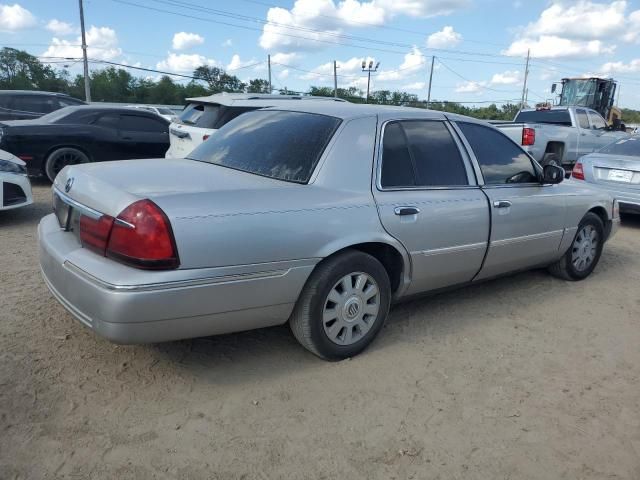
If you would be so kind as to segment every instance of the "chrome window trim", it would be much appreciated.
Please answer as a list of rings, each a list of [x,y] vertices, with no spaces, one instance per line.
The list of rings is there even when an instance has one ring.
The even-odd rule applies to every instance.
[[[383,192],[406,191],[456,190],[461,189],[477,189],[479,186],[476,179],[475,170],[470,158],[451,127],[450,122],[445,118],[427,118],[411,117],[409,118],[398,118],[388,119],[383,122],[378,133],[378,144],[375,159],[376,164],[374,169],[375,173],[374,185],[378,191]],[[415,121],[440,122],[445,125],[458,149],[464,166],[467,177],[468,185],[434,186],[391,187],[383,187],[381,184],[384,133],[388,124],[395,122],[402,122],[404,121]]]
[[[54,187],[54,194],[58,196],[62,201],[73,208],[79,210],[83,214],[92,218],[96,220],[101,218],[104,214],[98,211],[84,205],[72,199],[68,196],[60,191],[57,187]]]

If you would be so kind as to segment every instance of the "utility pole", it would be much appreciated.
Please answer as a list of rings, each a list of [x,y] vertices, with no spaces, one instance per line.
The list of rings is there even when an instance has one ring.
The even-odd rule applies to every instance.
[[[428,92],[427,105],[426,104],[427,109],[429,108],[430,104],[431,91],[432,87],[432,82],[434,67],[435,56],[432,56],[432,60],[431,65],[429,80],[428,88]]]
[[[79,0],[80,23],[81,25],[81,37],[82,43],[81,47],[83,52],[84,68],[84,75],[85,97],[86,102],[91,102],[90,84],[88,63],[87,52],[87,48],[85,34],[84,16],[83,7],[83,0]]]
[[[369,97],[371,72],[376,72],[380,64],[380,62],[376,62],[375,68],[373,65],[373,60],[370,60],[368,66],[367,65],[366,60],[362,60],[362,71],[368,73],[367,91],[366,96],[366,103],[368,103]]]
[[[520,108],[522,109],[524,108],[526,91],[527,91],[527,82],[529,71],[530,53],[530,49],[528,49],[525,68],[524,79],[522,94],[521,104]]]
[[[333,65],[334,77],[334,98],[336,98],[338,97],[337,90],[337,63],[334,59]]]
[[[268,54],[268,80],[269,94],[272,94],[272,89],[271,70],[271,63],[270,54]]]

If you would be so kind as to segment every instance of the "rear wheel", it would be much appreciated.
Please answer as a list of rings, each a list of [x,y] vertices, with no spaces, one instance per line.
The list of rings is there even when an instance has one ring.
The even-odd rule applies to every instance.
[[[53,151],[47,158],[45,164],[45,172],[48,178],[53,182],[58,173],[66,166],[83,163],[88,163],[90,160],[88,156],[83,152],[75,148],[69,147],[64,147]]]
[[[596,266],[598,262],[602,252],[604,240],[604,226],[602,221],[599,216],[589,211],[583,218],[579,226],[571,246],[559,261],[549,267],[550,274],[566,280],[581,280],[589,276]]]
[[[303,346],[319,357],[329,360],[338,360],[354,356],[366,348],[380,331],[387,316],[390,304],[391,292],[390,283],[386,270],[377,259],[363,252],[348,250],[326,260],[318,266],[309,279],[300,296],[290,320],[291,329],[294,335]]]

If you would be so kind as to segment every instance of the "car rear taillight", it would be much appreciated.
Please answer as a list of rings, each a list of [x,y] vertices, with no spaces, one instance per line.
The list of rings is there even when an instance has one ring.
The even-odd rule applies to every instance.
[[[521,144],[524,146],[529,146],[534,145],[535,141],[535,129],[526,127],[522,129],[522,140]]]
[[[204,134],[202,138],[203,142],[207,140],[210,136],[209,134]]]
[[[576,179],[581,180],[585,180],[583,168],[583,165],[579,162],[578,162],[574,165],[571,176]]]
[[[90,249],[104,256],[105,254],[109,237],[114,220],[114,218],[108,215],[103,215],[97,219],[85,215],[81,215],[79,224],[80,238],[82,246]]]
[[[138,268],[151,269],[170,269],[179,267],[179,261],[174,238],[170,223],[163,211],[152,201],[145,199],[136,202],[130,205],[121,212],[114,221],[106,250],[106,256]]]

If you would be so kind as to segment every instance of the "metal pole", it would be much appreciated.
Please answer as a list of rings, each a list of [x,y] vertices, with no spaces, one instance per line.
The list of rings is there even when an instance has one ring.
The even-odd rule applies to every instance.
[[[83,0],[79,0],[80,21],[81,27],[81,37],[82,43],[81,47],[83,52],[84,70],[84,76],[85,98],[86,102],[91,102],[90,84],[88,63],[87,52],[87,48],[85,34],[84,16],[83,9]]]
[[[338,97],[337,90],[337,63],[334,59],[333,65],[334,75],[334,98],[336,98]]]
[[[429,80],[428,88],[427,109],[429,108],[430,104],[431,90],[432,86],[432,82],[434,67],[435,56],[432,56],[432,60],[431,65]]]
[[[271,70],[271,65],[270,54],[268,54],[268,78],[269,94],[272,94],[272,89]]]
[[[528,53],[527,54],[525,70],[523,87],[522,94],[521,104],[520,108],[522,109],[524,108],[526,91],[527,89],[527,82],[529,70],[530,53],[530,49],[528,49]]]
[[[371,68],[369,68],[368,71],[368,77],[367,88],[366,99],[366,103],[368,103],[369,98],[370,82]]]

